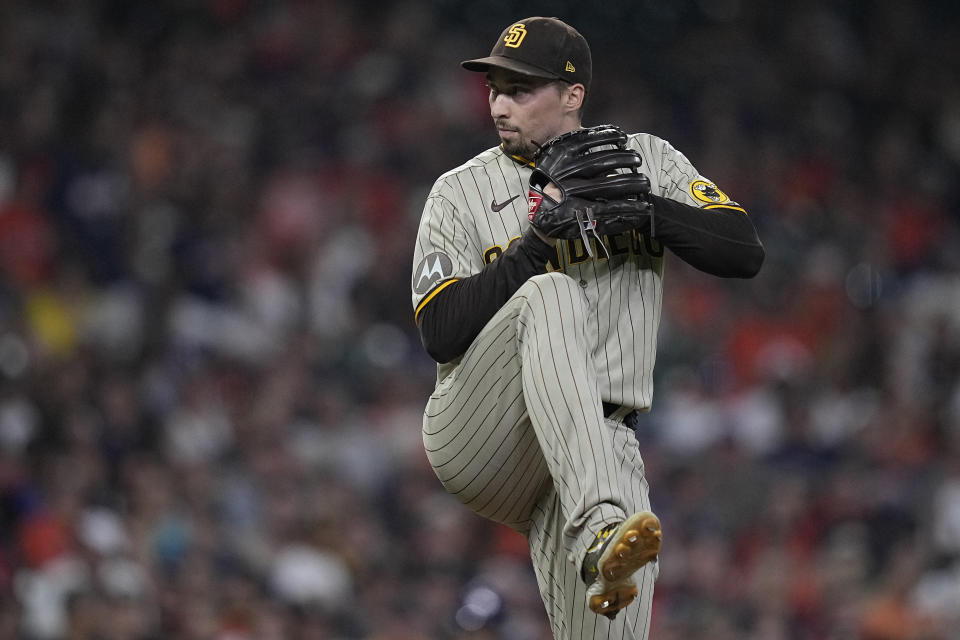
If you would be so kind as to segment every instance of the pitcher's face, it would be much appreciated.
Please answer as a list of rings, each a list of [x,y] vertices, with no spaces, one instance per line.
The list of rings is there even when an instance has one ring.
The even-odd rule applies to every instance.
[[[548,140],[577,126],[571,123],[567,94],[571,86],[561,81],[538,78],[499,68],[491,68],[488,74],[490,112],[506,153],[529,159],[533,157],[538,146]]]

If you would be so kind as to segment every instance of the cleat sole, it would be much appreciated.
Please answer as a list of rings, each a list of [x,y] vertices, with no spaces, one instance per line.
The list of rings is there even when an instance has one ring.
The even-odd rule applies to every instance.
[[[662,532],[659,518],[650,512],[640,512],[630,517],[619,526],[608,546],[596,564],[601,577],[588,589],[588,606],[595,613],[613,619],[619,611],[628,605],[637,597],[638,589],[632,577],[635,572],[645,565],[656,559],[660,551],[662,540]]]

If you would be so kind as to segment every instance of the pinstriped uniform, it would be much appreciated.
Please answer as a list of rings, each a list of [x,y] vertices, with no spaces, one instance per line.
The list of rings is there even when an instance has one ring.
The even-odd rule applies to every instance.
[[[580,240],[561,241],[546,274],[531,277],[495,314],[461,358],[438,366],[437,386],[427,402],[423,423],[423,439],[428,458],[445,489],[478,514],[526,534],[537,578],[555,638],[627,638],[626,623],[638,639],[648,636],[653,585],[659,565],[652,562],[636,573],[639,598],[612,621],[589,610],[579,568],[588,545],[604,526],[651,507],[637,437],[621,418],[630,409],[649,410],[653,391],[652,378],[662,301],[663,249],[642,230],[604,238],[609,257],[600,248],[589,258]],[[412,302],[417,315],[445,285],[478,272],[527,229],[527,186],[531,169],[496,147],[438,178],[427,198],[415,247]],[[665,140],[646,134],[633,134],[627,144],[641,153],[653,193],[696,206],[735,205]],[[603,418],[602,402],[623,406],[609,418]]]

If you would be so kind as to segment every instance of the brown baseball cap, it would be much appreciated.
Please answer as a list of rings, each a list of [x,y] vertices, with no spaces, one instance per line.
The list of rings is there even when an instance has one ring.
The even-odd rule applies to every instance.
[[[575,29],[557,18],[534,16],[515,22],[504,30],[494,45],[489,56],[460,62],[462,67],[471,71],[485,72],[491,67],[497,67],[536,77],[562,80],[572,84],[581,83],[589,89],[592,72],[592,60],[589,46],[585,38]]]

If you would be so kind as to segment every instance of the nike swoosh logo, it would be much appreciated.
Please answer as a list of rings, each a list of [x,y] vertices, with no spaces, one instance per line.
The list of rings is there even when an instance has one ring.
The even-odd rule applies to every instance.
[[[497,203],[495,199],[492,200],[490,205],[493,212],[498,212],[500,211],[514,200],[520,196],[516,195],[501,203]]]

